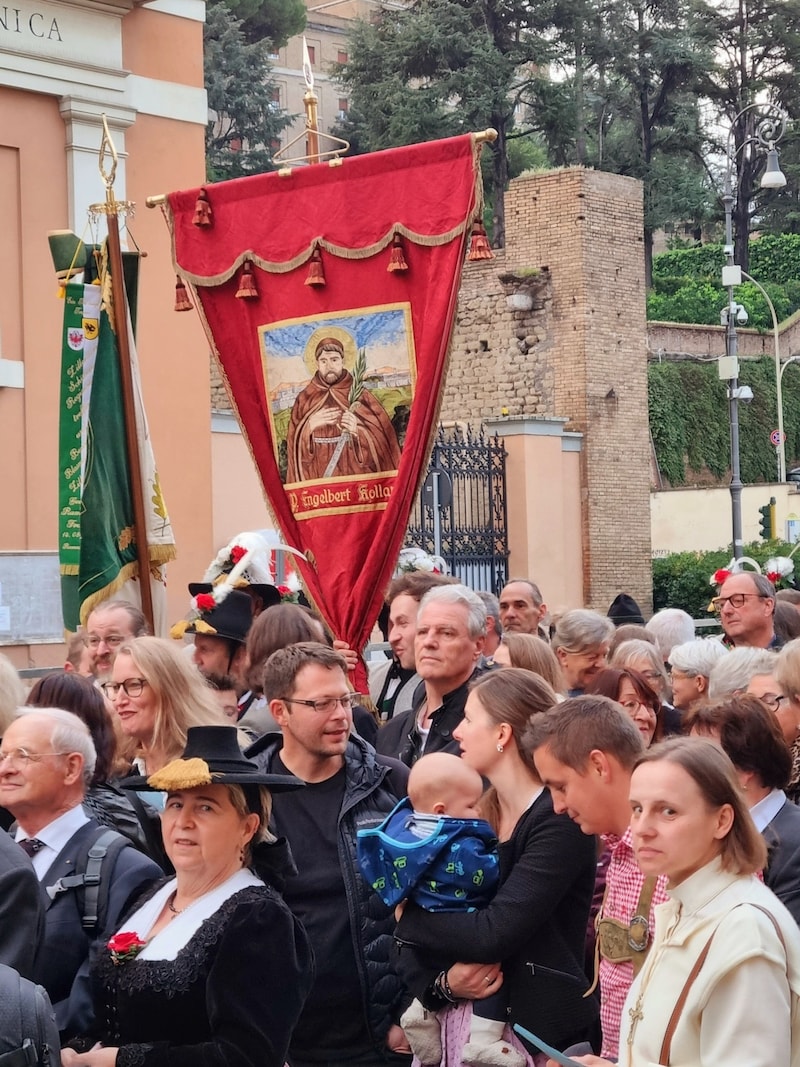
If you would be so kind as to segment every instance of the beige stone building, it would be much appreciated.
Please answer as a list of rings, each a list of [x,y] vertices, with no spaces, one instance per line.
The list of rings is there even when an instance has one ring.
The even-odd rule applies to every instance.
[[[375,0],[305,0],[307,8],[307,23],[304,35],[307,43],[314,82],[314,90],[318,98],[318,128],[327,134],[348,115],[349,101],[346,93],[333,81],[332,70],[335,64],[346,62],[348,58],[348,36],[353,19],[368,19],[372,11],[381,5]],[[306,88],[303,73],[303,35],[290,38],[286,45],[270,55],[276,87],[275,107],[286,111],[293,121],[281,134],[281,145],[285,146],[302,135],[305,121],[303,99]],[[305,154],[304,138],[300,138],[288,154],[293,157]]]

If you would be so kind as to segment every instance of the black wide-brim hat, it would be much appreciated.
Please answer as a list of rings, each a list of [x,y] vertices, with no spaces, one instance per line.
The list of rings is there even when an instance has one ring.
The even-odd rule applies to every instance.
[[[128,777],[119,784],[127,790],[163,792],[193,789],[212,784],[254,786],[263,786],[274,792],[293,790],[306,785],[302,780],[293,776],[263,772],[257,764],[243,755],[238,744],[238,732],[235,726],[191,726],[187,732],[187,742],[183,754],[152,775]]]
[[[281,603],[281,595],[276,586],[271,584],[244,582],[235,589],[246,594],[250,590],[260,597],[265,608]],[[211,593],[214,587],[209,581],[199,583],[189,583],[188,590],[193,597],[201,593]]]
[[[199,611],[199,618],[189,622],[185,629],[185,633],[190,634],[198,633],[227,639],[244,644],[253,621],[251,598],[244,592],[232,589],[214,608]],[[209,585],[205,588],[210,592],[213,586]],[[204,625],[197,627],[200,620]]]

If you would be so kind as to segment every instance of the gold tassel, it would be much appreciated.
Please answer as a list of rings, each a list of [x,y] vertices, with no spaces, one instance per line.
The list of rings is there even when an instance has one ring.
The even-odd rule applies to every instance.
[[[473,225],[473,229],[470,243],[470,247],[467,256],[467,260],[485,260],[494,258],[483,224],[480,220],[476,220]]]
[[[170,630],[170,637],[175,640],[179,640],[183,638],[189,625],[189,620],[181,620],[172,626]]]
[[[190,299],[184,282],[180,276],[176,276],[175,299],[174,311],[181,312],[192,310],[194,306]]]
[[[393,240],[393,244],[387,271],[391,272],[400,271],[406,271],[409,269],[404,254],[402,237],[399,233],[395,233]]]
[[[243,266],[238,288],[235,297],[242,299],[257,299],[259,294],[257,289],[252,271],[252,262],[246,261]]]
[[[200,758],[195,757],[187,760],[175,759],[146,779],[149,785],[158,790],[168,792],[196,788],[200,786],[212,784],[212,777],[208,764]]]
[[[212,219],[212,210],[208,199],[206,190],[201,188],[196,201],[193,224],[198,227],[210,227]]]
[[[312,256],[308,275],[305,281],[306,285],[318,287],[324,287],[326,283],[320,251],[316,248]]]

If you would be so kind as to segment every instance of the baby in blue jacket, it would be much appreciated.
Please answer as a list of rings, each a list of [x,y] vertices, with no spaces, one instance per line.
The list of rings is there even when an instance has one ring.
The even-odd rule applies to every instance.
[[[478,804],[484,788],[481,776],[454,754],[434,753],[422,757],[412,768],[408,784],[408,797],[401,801],[378,827],[358,831],[358,859],[365,878],[386,904],[393,907],[407,898],[429,911],[474,910],[485,906],[495,894],[500,873],[495,830],[479,815]],[[474,1001],[469,1042],[464,1047],[461,1060],[472,1067],[523,1067],[525,1059],[502,1038],[507,1019],[507,1001],[502,989],[491,997]],[[429,1012],[415,999],[400,1020],[414,1053],[423,1065],[438,1064],[442,1057],[441,1034],[437,1014]],[[447,968],[454,961],[443,961]]]

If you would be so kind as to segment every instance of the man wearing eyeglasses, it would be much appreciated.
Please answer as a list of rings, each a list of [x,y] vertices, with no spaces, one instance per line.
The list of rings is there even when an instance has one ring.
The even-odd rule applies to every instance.
[[[711,603],[719,614],[724,634],[724,643],[729,647],[755,647],[777,649],[781,643],[775,633],[774,626],[775,591],[771,582],[763,575],[749,571],[743,571],[729,576],[721,586],[719,594]]]
[[[90,612],[87,621],[87,639],[90,652],[93,658],[92,667],[93,675],[102,680],[110,675],[116,655],[122,644],[148,633],[147,623],[141,610],[132,603],[122,600],[114,600],[101,603]]]
[[[270,773],[294,774],[307,783],[288,805],[280,794],[273,794],[274,830],[289,841],[299,875],[287,881],[283,897],[304,925],[315,952],[316,979],[292,1038],[288,1059],[291,1067],[329,1067],[333,1064],[373,1067],[407,1064],[409,1048],[398,1022],[404,990],[392,964],[394,916],[372,893],[361,874],[356,855],[356,830],[377,825],[405,794],[408,770],[396,761],[381,755],[352,731],[352,706],[358,695],[349,692],[344,656],[325,645],[307,642],[277,650],[268,660],[264,672],[264,692],[281,734],[265,734],[245,753]]]
[[[88,953],[92,941],[116,925],[128,903],[162,875],[161,869],[124,838],[89,818],[81,805],[95,769],[96,753],[88,727],[76,716],[61,709],[26,708],[6,729],[0,745],[0,802],[17,820],[16,841],[29,856],[40,885],[45,918],[45,931],[37,947],[33,978],[47,990],[55,1010],[56,1021],[64,1041],[88,1031],[93,1017],[88,977]],[[105,834],[105,852],[95,873],[99,880],[93,908],[85,876],[90,877],[88,861],[89,849],[99,845]]]

